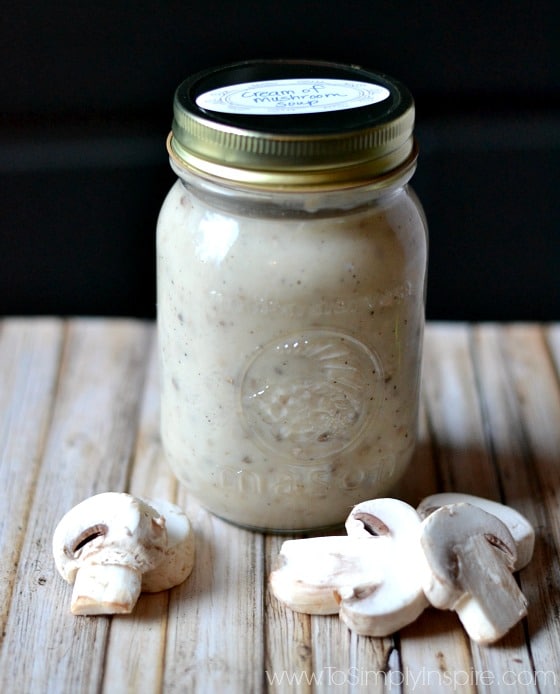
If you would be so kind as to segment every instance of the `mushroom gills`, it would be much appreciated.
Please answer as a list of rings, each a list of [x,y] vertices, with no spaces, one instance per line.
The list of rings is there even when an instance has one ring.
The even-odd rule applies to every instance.
[[[75,556],[87,545],[93,542],[97,539],[103,537],[107,534],[107,526],[103,524],[104,525],[97,525],[90,528],[83,532],[81,536],[77,539],[74,547],[72,553]]]

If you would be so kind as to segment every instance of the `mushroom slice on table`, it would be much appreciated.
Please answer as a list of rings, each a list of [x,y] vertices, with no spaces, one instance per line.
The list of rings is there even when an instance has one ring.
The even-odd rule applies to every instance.
[[[386,636],[413,622],[423,611],[428,604],[422,588],[421,569],[426,561],[419,542],[421,521],[415,509],[406,503],[395,498],[379,498],[360,503],[353,508],[346,521],[345,526],[349,537],[361,538],[376,557],[377,566],[383,577],[379,587],[368,595],[341,595],[340,617],[351,629],[359,634],[375,636]]]
[[[402,502],[392,499],[381,499],[361,504],[354,508],[346,523],[353,535],[290,540],[283,543],[279,557],[278,567],[270,574],[271,589],[277,598],[296,611],[314,614],[330,614],[337,613],[350,629],[362,635],[386,636],[416,619],[428,604],[423,592],[417,562],[424,560],[419,544],[420,518],[413,508]]]
[[[423,499],[417,509],[422,520],[442,506],[458,503],[467,503],[478,507],[499,518],[508,528],[515,542],[517,551],[517,557],[514,567],[514,571],[518,571],[528,565],[533,555],[535,536],[534,528],[524,516],[516,510],[508,506],[495,501],[473,495],[453,492],[445,492],[431,495]]]
[[[130,613],[138,600],[146,576],[146,590],[161,590],[172,587],[177,579],[184,580],[188,571],[182,556],[188,544],[194,542],[188,521],[186,525],[180,518],[181,512],[176,506],[174,513],[178,520],[171,520],[172,532],[168,534],[165,516],[146,501],[125,493],[107,492],[90,497],[78,504],[65,514],[54,531],[52,546],[56,568],[64,579],[73,586],[71,609],[73,614],[82,615]],[[173,506],[162,502],[159,507],[169,515]],[[178,538],[186,530],[189,540]]]
[[[420,540],[427,562],[423,581],[424,591],[430,603],[436,607],[456,611],[467,632],[472,639],[480,643],[491,643],[499,639],[527,614],[527,601],[512,575],[516,560],[516,544],[507,526],[494,515],[468,503],[443,505],[423,520]]]
[[[379,586],[382,579],[375,554],[369,551],[362,540],[350,538],[346,536],[328,536],[284,541],[277,562],[277,566],[270,576],[270,584],[272,591],[276,597],[294,611],[318,615],[336,614],[339,610],[340,594],[369,593]]]

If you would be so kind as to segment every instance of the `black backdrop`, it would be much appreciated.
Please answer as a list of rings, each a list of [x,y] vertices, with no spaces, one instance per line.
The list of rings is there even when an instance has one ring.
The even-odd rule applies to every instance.
[[[407,83],[417,101],[417,133],[422,153],[413,184],[425,206],[430,225],[429,318],[471,320],[547,320],[560,318],[560,243],[560,3],[555,0],[459,2],[373,0],[253,2],[108,1],[43,3],[22,1],[3,8],[0,20],[0,314],[63,314],[155,316],[154,227],[161,202],[173,179],[163,145],[170,126],[173,90],[189,73],[220,63],[259,57],[318,58],[352,63],[389,73]]]

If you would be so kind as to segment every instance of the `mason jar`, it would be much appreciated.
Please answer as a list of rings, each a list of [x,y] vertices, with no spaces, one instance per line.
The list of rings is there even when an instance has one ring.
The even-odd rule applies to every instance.
[[[184,81],[175,92],[173,129],[167,141],[171,165],[178,177],[160,211],[157,234],[158,331],[161,369],[161,433],[164,452],[175,475],[207,509],[226,520],[255,529],[280,532],[325,528],[341,523],[355,503],[388,493],[408,467],[416,443],[427,257],[427,231],[423,210],[408,183],[416,166],[413,99],[406,87],[389,77],[353,66],[311,61],[250,61],[207,70]]]

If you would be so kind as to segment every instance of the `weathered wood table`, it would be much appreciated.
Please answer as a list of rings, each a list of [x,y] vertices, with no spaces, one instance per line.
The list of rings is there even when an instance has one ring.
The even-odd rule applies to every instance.
[[[0,322],[0,617],[1,625],[0,692],[71,694],[97,693],[248,692],[557,692],[560,685],[560,326],[431,324],[426,334],[421,441],[407,479],[395,493],[413,504],[436,490],[464,491],[504,501],[524,513],[537,529],[535,556],[518,578],[530,604],[529,617],[494,647],[479,647],[468,640],[454,613],[427,609],[415,623],[390,639],[357,638],[335,617],[310,617],[286,611],[267,591],[267,575],[283,539],[242,530],[212,517],[192,501],[166,468],[159,444],[156,332],[153,324],[126,320],[7,319]],[[50,549],[52,532],[62,514],[83,498],[107,489],[168,498],[185,507],[198,534],[195,571],[183,585],[165,593],[142,596],[132,616],[72,617],[69,612],[71,589],[55,572]]]

